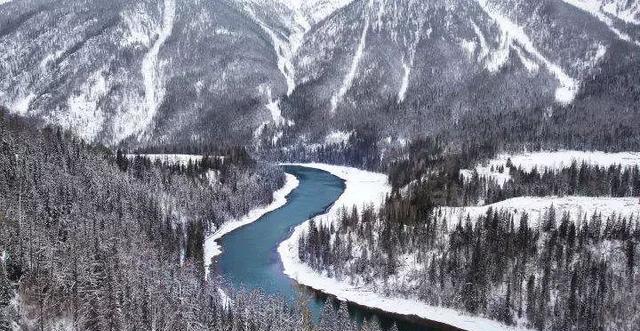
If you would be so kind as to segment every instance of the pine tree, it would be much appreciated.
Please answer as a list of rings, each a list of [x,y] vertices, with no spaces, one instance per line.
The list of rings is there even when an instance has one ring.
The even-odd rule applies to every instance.
[[[116,163],[120,170],[124,172],[126,172],[128,168],[129,164],[129,161],[126,155],[122,150],[118,149],[116,153]]]
[[[504,304],[501,316],[501,320],[506,324],[509,325],[513,324],[513,320],[511,302],[511,284],[512,283],[508,282],[507,287],[506,296],[505,294]]]
[[[635,247],[636,245],[634,241],[630,238],[626,240],[625,246],[625,250],[627,261],[627,269],[630,276],[633,276],[635,264]],[[630,277],[631,280],[633,280],[633,277]]]
[[[11,297],[11,286],[7,276],[6,265],[6,252],[2,251],[0,254],[0,331],[6,331],[11,330],[11,326],[9,322],[8,307],[10,303]]]

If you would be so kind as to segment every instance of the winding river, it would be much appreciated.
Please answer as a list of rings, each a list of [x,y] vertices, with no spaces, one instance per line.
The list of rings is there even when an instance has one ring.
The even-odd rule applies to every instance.
[[[290,235],[292,228],[316,215],[324,213],[338,198],[344,190],[344,182],[339,178],[327,172],[310,168],[295,166],[285,166],[285,171],[297,177],[300,185],[289,194],[287,203],[283,207],[266,214],[253,223],[240,228],[224,236],[220,241],[224,251],[218,258],[216,266],[221,274],[235,286],[247,289],[260,289],[267,294],[280,296],[294,302],[302,290],[311,293],[313,298],[309,303],[311,311],[316,319],[320,316],[321,311],[328,296],[312,289],[302,287],[283,273],[283,268],[276,246]],[[451,328],[434,322],[415,319],[383,312],[352,304],[348,304],[351,317],[360,322],[365,318],[377,317],[386,329],[395,322],[401,331],[431,330],[451,330]]]

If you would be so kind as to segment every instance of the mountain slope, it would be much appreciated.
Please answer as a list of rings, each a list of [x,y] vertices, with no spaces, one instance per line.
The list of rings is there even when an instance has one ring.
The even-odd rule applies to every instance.
[[[549,112],[577,107],[577,113],[592,113],[594,101],[605,105],[616,118],[638,103],[631,91],[613,87],[612,81],[635,87],[640,78],[618,74],[636,66],[640,47],[640,29],[636,4],[619,0],[440,0],[427,2],[411,0],[279,0],[275,1],[255,0],[147,0],[135,3],[119,0],[107,4],[85,0],[14,0],[0,5],[0,102],[17,114],[38,117],[72,130],[87,140],[135,146],[189,143],[204,144],[258,144],[265,148],[332,142],[336,136],[346,142],[354,131],[370,130],[378,141],[401,142],[425,135],[457,130],[461,122],[478,116],[487,119],[499,113],[527,114],[538,108]]]
[[[573,103],[584,81],[598,73],[605,60],[624,66],[629,63],[627,59],[618,58],[619,54],[636,54],[640,51],[633,36],[634,27],[629,27],[623,32],[629,39],[622,38],[607,24],[594,15],[563,1],[469,0],[424,2],[410,1],[361,0],[352,3],[312,29],[308,34],[296,58],[298,87],[289,99],[285,117],[291,117],[297,123],[310,117],[311,128],[295,127],[293,136],[310,136],[326,134],[333,129],[348,131],[364,124],[375,126],[382,135],[410,137],[452,126],[467,113],[480,114],[506,110],[517,111],[538,107],[565,106]],[[319,124],[326,127],[324,133],[316,131]],[[614,49],[615,58],[605,56]]]
[[[106,3],[91,1],[64,1],[17,1],[4,4],[0,16],[0,77],[0,101],[15,112],[29,116],[37,116],[75,131],[85,139],[117,143],[128,138],[141,142],[153,139],[169,139],[190,130],[194,137],[214,138],[223,136],[243,121],[253,122],[261,114],[265,96],[259,90],[259,85],[269,84],[274,91],[284,90],[286,82],[278,73],[275,55],[271,53],[270,39],[256,23],[232,3],[224,1],[207,2],[195,1],[176,2],[172,0],[136,2],[118,1]],[[238,140],[247,132],[230,132]]]

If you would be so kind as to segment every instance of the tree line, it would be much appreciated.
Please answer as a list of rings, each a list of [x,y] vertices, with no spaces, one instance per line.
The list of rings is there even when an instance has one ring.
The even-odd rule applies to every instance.
[[[307,233],[299,241],[299,258],[317,271],[387,295],[416,299],[433,305],[449,307],[497,320],[509,325],[520,323],[539,330],[605,330],[613,327],[618,330],[635,330],[640,324],[639,298],[640,290],[635,284],[640,274],[638,263],[640,235],[640,220],[637,215],[630,217],[611,215],[605,218],[598,213],[590,215],[575,215],[561,213],[551,206],[540,221],[534,220],[525,213],[517,215],[511,212],[489,208],[485,215],[474,218],[462,215],[457,219],[448,219],[439,210],[428,216],[421,222],[413,224],[395,221],[386,209],[377,212],[371,207],[343,211],[336,223],[311,222]]]

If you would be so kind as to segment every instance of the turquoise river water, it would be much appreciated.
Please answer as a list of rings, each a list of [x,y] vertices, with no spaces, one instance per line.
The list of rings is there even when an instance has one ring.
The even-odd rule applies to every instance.
[[[221,274],[235,286],[250,290],[259,289],[266,294],[282,296],[294,304],[301,292],[311,294],[310,309],[317,320],[325,302],[329,296],[299,285],[283,273],[283,266],[276,248],[281,242],[289,237],[293,228],[316,215],[324,213],[338,198],[344,190],[343,180],[325,171],[297,166],[285,166],[285,171],[297,177],[300,183],[298,187],[290,193],[284,206],[264,215],[255,222],[231,232],[221,239],[223,253],[218,258],[216,266]],[[401,331],[433,330],[452,330],[452,328],[433,322],[400,316],[379,311],[353,304],[348,304],[349,311],[353,319],[360,322],[365,318],[377,317],[386,329],[395,322]]]

